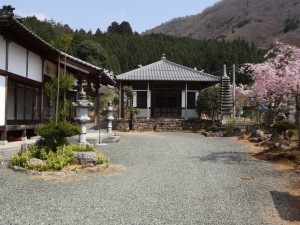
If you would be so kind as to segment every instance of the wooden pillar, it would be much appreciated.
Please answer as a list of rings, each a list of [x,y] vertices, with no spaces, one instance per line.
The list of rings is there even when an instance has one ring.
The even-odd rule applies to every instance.
[[[100,106],[99,108],[100,102],[100,96],[99,92],[100,88],[100,83],[95,86],[96,91],[95,89],[96,96],[94,104],[94,130],[98,130],[99,128],[99,114]]]
[[[187,81],[185,84],[185,119],[187,119],[187,87],[188,89],[187,85]]]
[[[58,72],[57,76],[58,78],[57,93],[56,101],[55,112],[55,120],[56,124],[58,120],[58,115],[59,99],[59,90],[60,86],[59,88],[60,82],[59,83],[60,77],[60,70],[61,72],[60,65],[60,52],[58,55],[58,69],[57,73]]]
[[[149,100],[151,100],[150,91],[150,85],[148,80],[147,89],[147,118],[148,120],[151,116],[150,109],[151,105],[151,101]]]
[[[42,85],[39,89],[40,97],[39,95],[40,102],[39,115],[40,117],[39,120],[41,124],[43,120],[44,108],[44,85],[45,81],[44,74],[45,59],[43,58],[42,58]]]
[[[122,89],[122,82],[120,82],[119,87],[119,119],[125,118],[124,117],[124,93]]]
[[[0,131],[0,144],[5,144],[3,145],[7,144],[7,119],[8,103],[8,76],[5,76],[5,104],[4,121],[4,129],[1,133]]]
[[[0,144],[7,144],[7,120],[8,102],[8,77],[6,74],[5,79],[5,104],[4,121],[4,129],[1,133],[0,131]],[[5,54],[6,52],[5,63],[5,70],[8,71],[8,66],[9,46],[10,40],[6,39],[5,38],[6,42],[6,49]]]

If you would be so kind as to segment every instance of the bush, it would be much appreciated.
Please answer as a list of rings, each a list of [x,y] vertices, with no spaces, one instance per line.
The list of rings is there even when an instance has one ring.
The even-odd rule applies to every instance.
[[[21,151],[18,152],[14,155],[12,157],[9,161],[9,165],[10,167],[15,166],[23,167],[24,168],[28,168],[29,164],[30,157],[31,158],[32,158],[31,154],[28,150],[26,153],[21,153]]]
[[[287,133],[288,138],[291,139],[295,132],[292,130],[288,130]]]
[[[98,164],[109,163],[109,158],[106,157],[101,153],[97,151],[96,152],[98,160]]]
[[[220,130],[220,128],[216,125],[214,124],[207,128],[208,131],[216,132]]]
[[[81,152],[92,151],[96,151],[95,147],[92,145],[71,145],[72,151]]]
[[[45,148],[46,152],[52,151],[56,152],[56,148],[59,146],[67,145],[69,144],[66,137],[68,137],[79,134],[81,133],[81,129],[77,126],[68,122],[60,122],[56,123],[54,122],[50,122],[52,123],[42,125],[35,129],[36,134],[41,136],[42,138],[38,143],[38,147],[41,148]]]
[[[36,159],[46,160],[47,158],[47,152],[44,148],[40,148],[36,145],[28,145],[27,147],[27,151],[30,153],[32,158],[38,158]]]
[[[272,125],[273,129],[277,131],[278,132],[283,133],[284,137],[286,137],[286,132],[287,130],[291,130],[296,129],[296,125],[294,123],[287,120],[281,120],[283,121],[279,121]]]
[[[98,160],[98,164],[109,163],[109,159],[95,149],[95,147],[91,145],[66,145],[57,147],[56,152],[50,151],[48,152],[44,149],[39,149],[38,146],[32,145],[28,147],[28,151],[24,153],[18,152],[10,159],[9,164],[10,167],[17,166],[28,169],[33,169],[39,171],[58,170],[62,170],[65,166],[69,165],[76,164],[77,161],[72,151],[92,151],[96,153]],[[34,165],[30,164],[30,158],[36,158],[44,160],[45,163],[43,164]]]
[[[234,134],[235,129],[235,125],[236,121],[233,119],[229,119],[231,120],[228,120],[226,124],[225,131],[228,137],[229,136],[233,136]]]

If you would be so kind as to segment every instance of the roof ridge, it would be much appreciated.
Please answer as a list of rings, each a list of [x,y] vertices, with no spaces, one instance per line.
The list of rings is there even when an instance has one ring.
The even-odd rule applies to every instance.
[[[160,60],[142,67],[137,68],[133,70],[126,72],[117,76],[116,80],[153,80],[184,81],[198,81],[219,82],[220,78],[216,76],[209,74],[175,63],[164,58]]]
[[[6,19],[12,21],[23,29],[31,35],[38,39],[38,40],[49,48],[50,48],[50,50],[67,57],[74,61],[87,66],[95,70],[99,71],[103,70],[106,76],[113,81],[114,81],[114,78],[112,73],[106,70],[105,69],[92,64],[78,58],[60,50],[56,48],[52,45],[39,36],[31,30],[25,25],[12,13],[9,17],[6,15],[0,15],[0,19]]]
[[[180,67],[186,69],[190,70],[199,74],[200,75],[204,75],[212,77],[219,77],[211,74],[210,74],[200,71],[194,69],[183,65],[178,64],[174,62],[170,61],[166,59],[163,61],[165,61]]]

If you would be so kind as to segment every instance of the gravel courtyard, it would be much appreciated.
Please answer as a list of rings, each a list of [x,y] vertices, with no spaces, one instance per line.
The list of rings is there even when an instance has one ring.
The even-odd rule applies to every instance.
[[[198,134],[184,133],[149,133],[133,134],[121,133],[121,141],[101,148],[102,152],[111,159],[111,169],[99,176],[94,176],[62,182],[54,181],[46,181],[11,171],[4,166],[0,166],[0,224],[127,224],[205,224],[253,225],[264,224],[289,224],[289,213],[278,200],[285,192],[285,187],[288,182],[288,177],[284,174],[275,170],[275,166],[266,162],[257,160],[245,154],[247,145],[235,142],[233,138],[206,138]]]

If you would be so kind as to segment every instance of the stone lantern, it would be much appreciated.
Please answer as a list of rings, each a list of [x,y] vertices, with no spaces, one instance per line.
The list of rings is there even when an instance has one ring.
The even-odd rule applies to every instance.
[[[112,106],[112,102],[110,101],[108,101],[108,107],[109,108],[105,109],[107,113],[107,119],[106,117],[107,123],[107,133],[112,134],[112,123],[114,119],[113,112],[115,112],[115,110]]]
[[[81,133],[79,136],[78,143],[83,144],[87,144],[86,137],[86,125],[90,120],[90,118],[88,116],[88,109],[91,107],[93,107],[93,103],[89,102],[86,98],[86,94],[83,89],[83,87],[82,87],[80,92],[79,93],[79,100],[76,101],[76,104],[74,101],[72,104],[75,108],[76,106],[76,117],[74,118],[76,122],[81,128]]]

